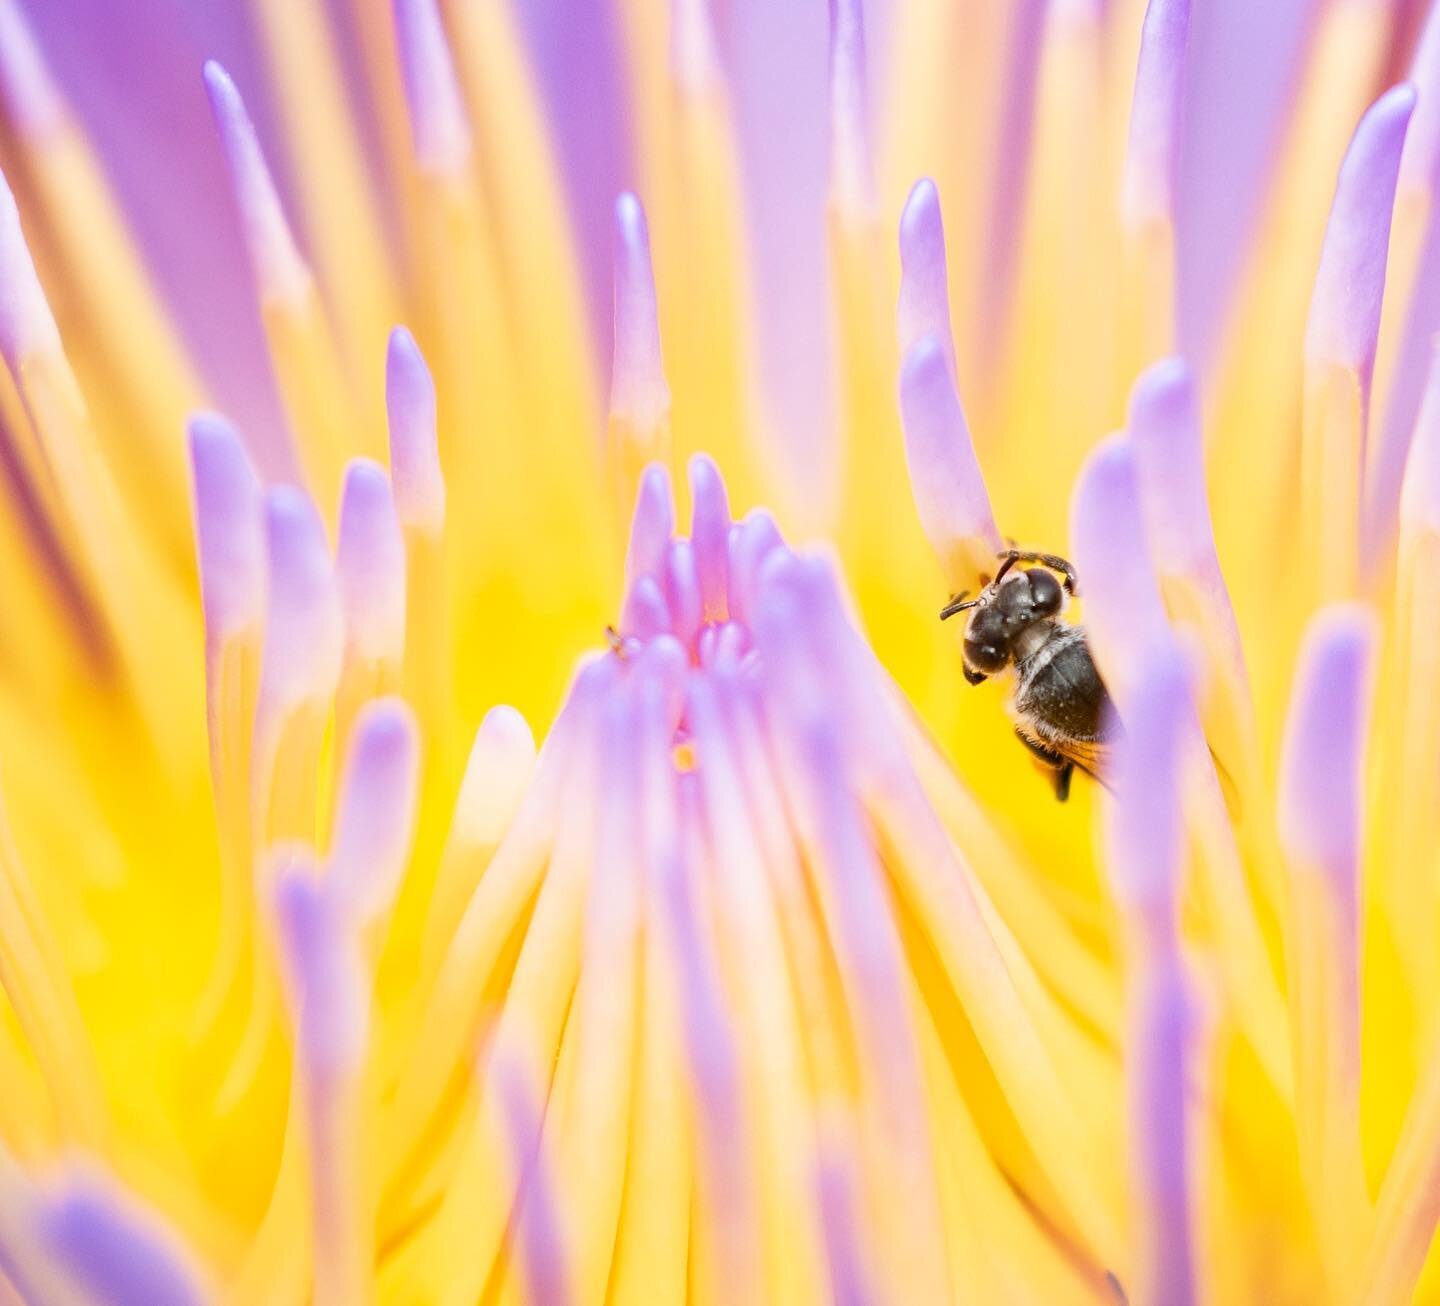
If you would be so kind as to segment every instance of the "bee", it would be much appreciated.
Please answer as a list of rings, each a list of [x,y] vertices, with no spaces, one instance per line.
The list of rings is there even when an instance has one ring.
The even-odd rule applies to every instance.
[[[1110,698],[1092,659],[1084,628],[1059,620],[1067,597],[1078,593],[1074,566],[1059,556],[1012,549],[998,555],[1002,562],[994,578],[972,600],[958,594],[940,612],[941,620],[969,611],[964,637],[962,674],[974,686],[1014,665],[1015,685],[1009,708],[1018,738],[1038,761],[1051,772],[1057,800],[1067,800],[1075,767],[1101,779],[1108,751],[1117,730]],[[1017,562],[1039,564],[1015,571]]]

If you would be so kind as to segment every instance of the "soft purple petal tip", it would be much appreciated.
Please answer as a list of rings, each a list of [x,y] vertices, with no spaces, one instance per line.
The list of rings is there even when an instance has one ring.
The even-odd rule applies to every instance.
[[[1130,123],[1128,150],[1123,181],[1122,210],[1127,223],[1137,227],[1158,220],[1173,221],[1175,211],[1184,93],[1186,51],[1190,18],[1190,0],[1149,0],[1143,24]]]
[[[950,368],[947,351],[941,337],[931,333],[922,338],[905,357],[900,382],[900,397],[910,482],[922,525],[950,583],[957,588],[975,588],[981,575],[988,575],[1001,540]]]
[[[418,732],[412,712],[400,698],[385,698],[369,703],[357,721],[343,780],[331,859],[334,887],[354,919],[365,923],[382,916],[393,898],[408,859],[413,831],[419,753]]]
[[[324,527],[310,498],[294,486],[274,486],[265,496],[265,526],[269,581],[267,620],[263,664],[262,697],[279,706],[332,692],[339,673],[342,647],[342,620]]]
[[[115,1306],[198,1306],[208,1298],[193,1267],[189,1264],[179,1242],[153,1216],[111,1184],[88,1175],[74,1177],[44,1209],[40,1220],[44,1240],[58,1261],[93,1297],[86,1298]]]
[[[368,1024],[368,996],[348,916],[342,914],[314,865],[300,850],[283,851],[275,872],[274,902],[287,979],[295,1015],[297,1048],[315,1088],[323,1088],[324,1080],[353,1070],[364,1050]]]
[[[391,334],[387,352],[386,397],[395,503],[400,520],[406,525],[438,533],[445,519],[445,487],[438,451],[436,393],[430,371],[412,334],[404,327],[396,327]]]
[[[212,640],[261,622],[265,601],[265,553],[260,482],[238,433],[229,423],[214,415],[200,414],[192,418],[188,430],[193,480],[202,598],[207,631]]]
[[[633,517],[626,560],[626,581],[631,586],[641,576],[649,576],[658,580],[662,574],[666,550],[675,529],[675,511],[669,471],[659,463],[647,466],[642,473]]]
[[[695,550],[705,616],[708,621],[723,620],[727,613],[728,567],[728,541],[731,519],[725,484],[717,466],[709,456],[697,455],[690,460],[689,469],[693,507],[691,537]]]
[[[913,186],[901,217],[899,239],[902,270],[898,310],[898,334],[901,357],[905,357],[923,337],[933,335],[942,345],[952,376],[956,370],[951,328],[945,238],[938,190],[930,178],[922,178]]]
[[[1072,553],[1086,601],[1086,623],[1102,673],[1123,705],[1143,663],[1142,651],[1157,644],[1168,632],[1168,622],[1148,550],[1140,504],[1138,475],[1133,444],[1123,436],[1110,436],[1093,451],[1079,473],[1071,503]]]
[[[537,754],[535,739],[527,720],[517,709],[503,704],[489,709],[476,733],[455,807],[451,834],[472,848],[498,844],[530,781]]]
[[[1340,604],[1323,610],[1309,624],[1301,649],[1290,706],[1281,766],[1278,817],[1282,842],[1296,867],[1327,871],[1352,867],[1359,853],[1363,763],[1366,745],[1372,657],[1376,640],[1374,616],[1361,605]]]
[[[345,644],[351,655],[365,662],[398,661],[402,657],[405,630],[406,564],[403,540],[388,479],[383,469],[368,459],[354,459],[346,469],[341,496],[335,570],[345,624]]]
[[[0,99],[3,103],[5,121],[10,127],[33,141],[57,130],[64,123],[65,107],[34,35],[17,0],[0,0]]]
[[[236,85],[222,66],[211,59],[204,67],[204,81],[227,162],[254,273],[262,294],[294,302],[303,300],[311,286],[310,273],[299,253],[254,128]]]
[[[1409,536],[1428,531],[1440,535],[1440,339],[1433,346],[1425,391],[1405,465],[1400,500],[1400,519],[1402,532]]]
[[[7,180],[0,174],[0,353],[17,375],[21,359],[31,354],[60,351],[58,330],[25,239],[16,202]]]
[[[670,62],[675,85],[684,95],[699,95],[715,85],[720,69],[716,38],[708,0],[670,0],[671,25]]]
[[[1305,344],[1305,359],[1310,366],[1339,366],[1354,371],[1368,391],[1374,363],[1400,157],[1416,97],[1414,86],[1402,84],[1385,93],[1362,118],[1341,167],[1311,301]]]
[[[1139,471],[1143,513],[1155,563],[1163,574],[1194,575],[1214,564],[1214,540],[1206,489],[1201,418],[1193,372],[1180,358],[1168,358],[1150,367],[1138,378],[1130,397],[1128,427]]]
[[[1108,860],[1115,890],[1121,901],[1164,928],[1170,917],[1185,852],[1183,816],[1183,746],[1186,723],[1192,712],[1190,673],[1185,656],[1173,639],[1163,638],[1147,650],[1123,708],[1125,728],[1116,745],[1110,778],[1113,796],[1107,819]]]
[[[1400,166],[1399,183],[1401,191],[1433,193],[1440,179],[1440,6],[1432,6],[1417,44],[1411,67],[1410,80],[1417,90],[1418,98],[1407,133]]]
[[[416,159],[422,170],[449,175],[463,174],[468,164],[472,148],[471,133],[446,34],[435,0],[393,0],[396,37]]]
[[[656,291],[652,265],[648,227],[640,200],[628,191],[617,199],[614,212],[614,357],[610,402],[612,416],[626,420],[641,431],[654,431],[668,420],[670,397],[663,367]]]
[[[869,216],[874,210],[874,186],[870,153],[867,104],[864,14],[860,0],[830,0],[831,196],[840,215],[861,220]]]

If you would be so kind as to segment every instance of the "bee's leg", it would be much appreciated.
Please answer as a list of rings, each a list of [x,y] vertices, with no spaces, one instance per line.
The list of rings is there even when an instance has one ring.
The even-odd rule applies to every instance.
[[[1073,596],[1078,593],[1078,578],[1074,566],[1065,559],[1059,556],[1045,553],[1019,550],[1012,548],[998,555],[1006,561],[1001,570],[1001,575],[1016,562],[1038,563],[1047,568],[1060,574],[1063,578],[1063,584],[1067,593]]]
[[[1053,785],[1057,800],[1063,802],[1068,799],[1074,765],[1060,753],[1047,747],[1026,735],[1018,727],[1015,731],[1016,736],[1033,756],[1053,773]]]
[[[988,678],[986,674],[973,671],[967,666],[962,665],[962,673],[967,683],[973,686],[981,684]]]

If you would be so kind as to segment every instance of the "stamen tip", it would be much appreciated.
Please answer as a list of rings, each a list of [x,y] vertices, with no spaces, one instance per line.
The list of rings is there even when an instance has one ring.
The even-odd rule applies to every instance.
[[[633,193],[624,192],[615,203],[614,282],[614,357],[610,403],[612,417],[627,421],[637,432],[650,433],[661,429],[668,420],[670,397],[663,366],[656,293],[647,223],[641,203]]]
[[[57,353],[61,350],[59,333],[24,235],[18,207],[7,179],[0,173],[0,353],[14,372],[18,372],[22,359],[31,355]]]
[[[902,213],[899,236],[902,271],[897,320],[901,357],[909,355],[914,346],[929,334],[939,341],[952,376],[956,370],[951,332],[945,238],[938,189],[930,178],[921,178],[913,186]]]
[[[254,127],[234,80],[216,60],[204,64],[203,78],[228,165],[255,276],[262,295],[293,303],[302,302],[311,291],[311,275],[297,248]]]
[[[361,661],[398,663],[402,656],[405,632],[406,566],[403,541],[388,478],[380,465],[361,457],[347,465],[341,496],[335,571],[345,623],[347,648]]]
[[[215,637],[259,623],[263,616],[265,589],[265,549],[263,536],[260,482],[237,431],[217,415],[201,413],[192,417],[188,430],[191,459],[203,607],[208,631]]]
[[[977,588],[981,574],[988,574],[1001,543],[969,430],[953,380],[942,338],[931,332],[919,340],[904,358],[900,387],[901,407],[911,488],[923,527],[953,589]]]
[[[499,843],[528,785],[537,754],[533,732],[523,715],[510,705],[497,705],[488,711],[475,735],[455,809],[452,833],[470,847],[488,847]]]
[[[3,99],[7,125],[32,141],[41,139],[58,130],[65,120],[65,106],[31,28],[17,0],[0,0],[0,95]]]
[[[415,339],[408,329],[400,325],[391,332],[387,351],[386,396],[395,505],[402,523],[437,534],[444,524],[446,495],[438,448],[436,394],[432,376]]]
[[[444,26],[435,0],[394,0],[395,28],[416,159],[422,169],[443,175],[464,175],[472,155],[472,137]]]

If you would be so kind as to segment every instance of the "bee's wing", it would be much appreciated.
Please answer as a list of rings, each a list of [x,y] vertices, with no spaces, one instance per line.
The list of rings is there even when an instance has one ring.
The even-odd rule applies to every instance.
[[[1113,743],[1109,741],[1068,738],[1063,739],[1047,738],[1045,744],[1104,784],[1106,773],[1113,750]]]

